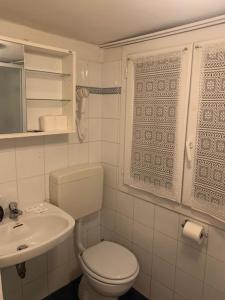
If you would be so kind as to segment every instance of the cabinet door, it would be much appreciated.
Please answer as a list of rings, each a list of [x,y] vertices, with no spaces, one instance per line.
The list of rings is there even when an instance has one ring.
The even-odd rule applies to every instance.
[[[183,203],[193,208],[206,213],[220,219],[225,219],[225,41],[212,41],[214,42],[199,43],[194,46],[193,64],[188,125],[186,145],[183,197]]]
[[[171,200],[180,202],[181,198],[181,193],[183,169],[184,150],[189,92],[190,73],[191,67],[192,45],[187,45],[177,48],[171,48],[135,55],[128,56],[127,92],[126,99],[126,129],[124,163],[124,184],[140,189]]]

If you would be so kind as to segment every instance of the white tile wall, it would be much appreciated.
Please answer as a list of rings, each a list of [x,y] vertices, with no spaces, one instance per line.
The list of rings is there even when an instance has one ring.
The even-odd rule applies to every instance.
[[[100,238],[99,224],[101,224],[101,237],[118,242],[132,250],[136,255],[140,264],[140,273],[134,287],[149,299],[154,300],[220,300],[225,299],[224,279],[225,275],[225,257],[223,249],[225,245],[225,232],[212,226],[206,227],[209,234],[208,243],[199,246],[183,238],[181,226],[186,217],[170,210],[165,209],[119,191],[118,184],[119,147],[120,125],[120,95],[90,95],[86,116],[87,138],[83,144],[79,144],[77,136],[73,134],[67,137],[63,136],[20,140],[0,141],[0,194],[4,195],[1,204],[6,207],[10,200],[17,200],[20,205],[41,201],[48,199],[48,174],[53,170],[73,164],[85,162],[103,162],[105,175],[104,186],[104,199],[100,222],[98,214],[84,219],[83,238],[85,245],[90,246],[97,242]],[[15,268],[9,268],[2,271],[4,293],[6,300],[17,299],[39,299],[68,283],[79,274],[79,267],[73,249],[73,239],[71,238],[64,243],[45,255],[28,264],[28,277],[25,281],[21,281],[15,272]],[[101,86],[101,69],[103,73],[102,87],[108,87],[121,86],[121,61],[110,61],[102,65],[78,60],[78,85]],[[11,288],[12,282],[14,287],[13,292]]]
[[[118,136],[120,132],[120,95],[104,95],[102,101],[102,155],[105,171],[104,199],[101,223],[101,234],[104,238],[116,241],[129,247],[136,255],[140,264],[140,273],[134,287],[149,299],[154,300],[218,300],[225,299],[225,287],[224,283],[225,273],[225,231],[203,224],[209,234],[208,239],[200,246],[182,237],[181,225],[187,217],[170,210],[154,205],[139,198],[118,191],[118,169],[119,154],[117,150],[119,146]],[[110,49],[110,54],[105,56],[108,62],[103,64],[103,86],[118,86],[121,82],[121,73],[119,74],[121,67],[120,61],[115,61],[114,49]],[[116,224],[122,219],[120,227]],[[126,240],[120,233],[127,235]]]
[[[54,170],[71,165],[80,164],[88,162],[102,162],[101,128],[102,106],[102,95],[90,95],[86,112],[86,125],[88,134],[85,142],[80,144],[76,134],[57,136],[50,136],[0,141],[0,194],[2,198],[0,204],[7,208],[9,201],[18,201],[20,207],[47,200],[49,196],[48,186],[49,173]],[[25,279],[21,280],[16,273],[15,267],[4,269],[2,273],[4,300],[39,300],[58,289],[67,284],[72,280],[80,275],[80,269],[74,251],[73,236],[49,252],[26,263],[27,269],[27,275]],[[92,62],[78,61],[77,76],[78,74],[78,84],[97,87],[101,87],[101,64]],[[86,219],[83,228],[84,243],[88,246],[94,244],[100,240],[99,214]],[[109,183],[111,179],[109,175]]]

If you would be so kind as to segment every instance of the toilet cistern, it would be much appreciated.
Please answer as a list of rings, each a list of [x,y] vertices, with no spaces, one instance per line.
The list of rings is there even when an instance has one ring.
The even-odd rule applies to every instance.
[[[93,246],[86,249],[82,242],[81,234],[82,218],[98,211],[102,208],[103,190],[103,167],[99,164],[85,164],[59,170],[50,174],[50,201],[64,210],[72,216],[76,220],[75,231],[75,240],[78,251],[77,255],[84,275],[79,286],[79,300],[116,300],[131,288],[139,272],[139,264],[134,254],[129,250],[119,244],[107,241],[102,241]]]

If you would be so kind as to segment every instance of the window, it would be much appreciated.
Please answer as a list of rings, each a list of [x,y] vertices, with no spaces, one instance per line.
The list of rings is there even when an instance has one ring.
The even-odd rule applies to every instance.
[[[173,49],[166,49],[162,51],[156,51],[137,55],[129,56],[128,60],[127,85],[126,128],[124,178],[124,183],[135,188],[150,192],[158,196],[164,197],[179,202],[181,197],[185,137],[186,128],[191,64],[191,54],[192,48],[190,45]]]
[[[225,219],[225,41],[217,41],[195,45],[194,52],[192,84],[192,88],[190,96],[190,105],[188,122],[187,141],[187,151],[184,176],[183,202],[195,209],[202,211],[219,219]]]

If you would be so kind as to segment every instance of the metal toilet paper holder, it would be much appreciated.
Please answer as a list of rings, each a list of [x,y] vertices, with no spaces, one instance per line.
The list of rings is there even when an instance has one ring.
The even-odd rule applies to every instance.
[[[201,238],[205,237],[203,238],[208,238],[208,234],[209,233],[205,232],[205,229],[204,231],[201,235]],[[185,220],[181,225],[181,226],[183,229],[185,225],[188,221],[191,222],[190,220],[186,219]]]

